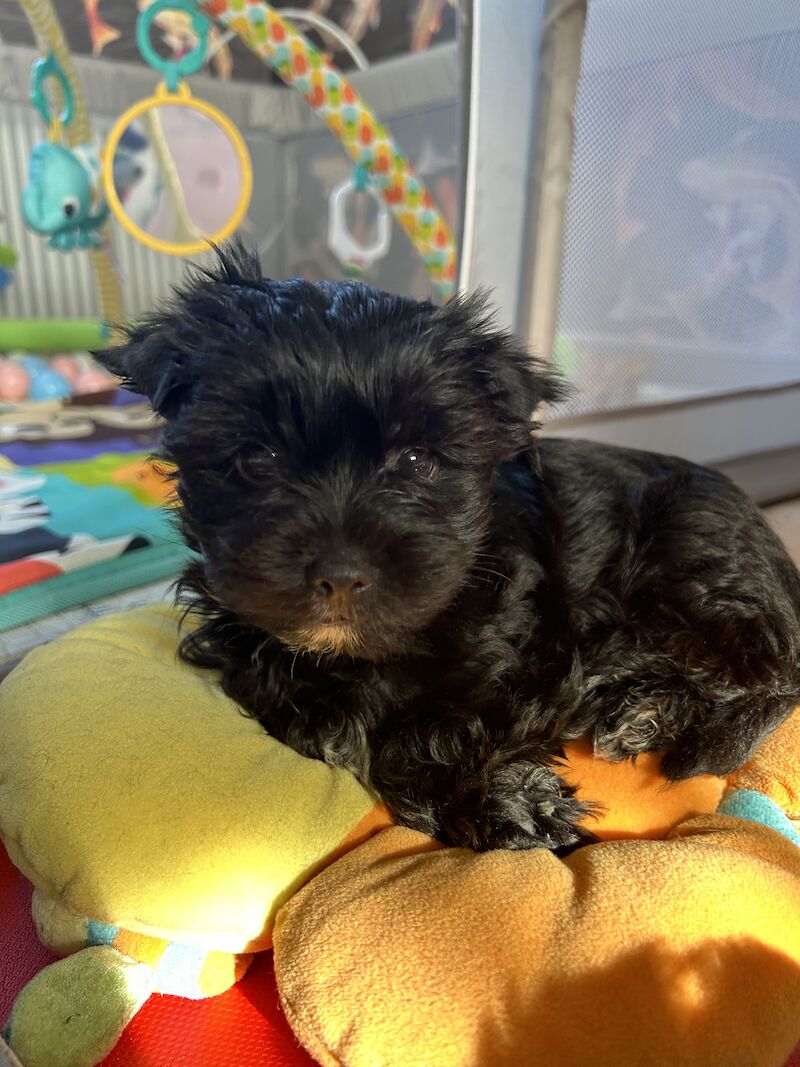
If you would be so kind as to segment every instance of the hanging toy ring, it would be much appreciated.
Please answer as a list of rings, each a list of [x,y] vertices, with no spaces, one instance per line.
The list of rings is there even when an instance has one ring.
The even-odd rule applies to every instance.
[[[150,66],[163,73],[167,87],[170,92],[176,92],[181,78],[196,73],[203,67],[208,49],[209,21],[192,0],[156,0],[151,5],[139,14],[136,26],[136,34],[137,44],[143,57]],[[153,21],[161,13],[169,10],[182,12],[190,16],[192,29],[197,38],[197,46],[177,61],[164,59],[153,48],[150,38],[150,29]]]
[[[103,186],[108,203],[116,219],[130,235],[152,250],[173,255],[192,255],[207,251],[211,245],[220,243],[238,228],[245,216],[251,199],[253,183],[252,165],[245,141],[240,132],[221,111],[206,102],[193,97],[185,83],[180,82],[176,91],[171,93],[163,83],[157,87],[155,96],[146,98],[123,113],[111,129],[105,146],[102,173]],[[114,183],[113,160],[121,138],[130,124],[161,104],[186,107],[206,116],[226,134],[239,163],[241,174],[241,189],[235,210],[219,231],[201,238],[175,242],[161,239],[148,233],[128,216],[123,207]]]
[[[118,117],[109,134],[103,151],[102,170],[103,189],[111,211],[126,232],[148,248],[166,254],[187,256],[206,252],[211,245],[221,243],[236,230],[244,219],[251,200],[253,181],[252,164],[245,140],[234,124],[217,107],[193,96],[183,78],[200,70],[205,63],[210,23],[208,19],[192,0],[157,0],[138,15],[136,31],[137,42],[143,58],[165,78],[156,88],[154,95],[139,101]],[[159,116],[161,109],[171,110],[175,108],[185,109],[184,114],[193,113],[224,138],[227,155],[237,168],[236,200],[226,218],[203,230],[196,226],[188,208],[180,171]],[[169,240],[156,232],[148,232],[133,215],[126,212],[115,183],[114,164],[120,144],[128,129],[139,120],[149,126],[148,135],[169,197],[178,235]],[[182,12],[190,16],[192,28],[197,38],[196,47],[176,61],[164,59],[155,52],[150,40],[150,32],[154,19],[165,10]]]
[[[54,132],[61,126],[66,126],[71,122],[74,112],[74,100],[71,86],[64,71],[51,51],[46,58],[39,58],[33,63],[30,96],[31,102],[41,116],[49,131]],[[64,108],[60,116],[51,116],[49,103],[44,88],[45,81],[51,77],[55,78],[60,84],[64,99]]]
[[[346,179],[335,187],[330,194],[330,208],[328,232],[328,246],[344,266],[354,266],[363,272],[387,254],[391,240],[391,215],[380,195],[366,180],[361,168],[356,166],[353,177]],[[353,192],[362,192],[372,197],[377,204],[376,233],[373,241],[363,244],[354,237],[347,224],[347,201]]]

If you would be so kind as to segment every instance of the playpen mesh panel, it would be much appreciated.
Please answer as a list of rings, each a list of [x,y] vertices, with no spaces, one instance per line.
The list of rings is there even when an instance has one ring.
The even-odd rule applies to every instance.
[[[583,51],[560,295],[557,355],[575,384],[576,394],[561,413],[575,415],[776,386],[800,379],[800,7],[792,0],[757,6],[726,0],[700,5],[670,0],[658,6],[637,0],[592,0]]]

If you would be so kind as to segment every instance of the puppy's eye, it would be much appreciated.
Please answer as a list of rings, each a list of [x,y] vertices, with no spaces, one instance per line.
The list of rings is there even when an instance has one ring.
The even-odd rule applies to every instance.
[[[276,452],[269,448],[265,448],[236,458],[236,467],[246,480],[253,481],[259,481],[267,477],[275,470],[276,462],[278,457]]]
[[[428,450],[420,447],[414,447],[403,450],[398,457],[396,463],[396,471],[405,477],[428,478],[435,472],[437,464],[435,456]]]

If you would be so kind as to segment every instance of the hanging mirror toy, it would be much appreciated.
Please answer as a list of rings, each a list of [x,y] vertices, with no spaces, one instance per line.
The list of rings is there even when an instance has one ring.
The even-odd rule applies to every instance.
[[[99,248],[103,243],[101,229],[107,219],[109,210],[102,191],[100,159],[92,144],[70,147],[63,142],[64,131],[71,123],[74,111],[73,94],[67,78],[52,51],[46,58],[37,60],[33,65],[30,99],[48,128],[48,140],[35,146],[30,155],[27,183],[22,193],[21,209],[25,224],[33,231],[48,238],[49,247],[65,252],[78,248]],[[64,106],[61,115],[52,115],[44,84],[51,78],[59,83],[63,96]]]
[[[362,162],[354,167],[352,176],[335,186],[331,192],[329,202],[328,246],[341,263],[345,274],[349,277],[359,277],[387,254],[391,241],[391,215],[383,199],[369,182],[369,174],[367,168]],[[347,219],[348,204],[355,193],[367,194],[375,203],[377,210],[374,239],[367,243],[358,240],[351,231]]]
[[[184,79],[202,69],[207,56],[210,21],[191,0],[157,0],[138,15],[135,37],[143,59],[164,77],[152,96],[139,101],[120,116],[110,133],[102,155],[102,184],[111,212],[128,233],[150,249],[167,254],[185,256],[208,251],[210,244],[219,244],[238,229],[249,207],[253,183],[252,162],[240,130],[218,108],[192,95]],[[166,10],[188,14],[197,45],[178,59],[164,59],[154,50],[150,37],[153,21]],[[125,173],[134,173],[133,185],[123,188],[121,178]],[[137,189],[136,179],[147,174],[151,184],[140,181]]]

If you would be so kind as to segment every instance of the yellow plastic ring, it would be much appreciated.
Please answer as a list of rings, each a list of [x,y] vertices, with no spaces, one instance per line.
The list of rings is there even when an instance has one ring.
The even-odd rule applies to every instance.
[[[210,245],[220,243],[236,231],[244,219],[251,200],[253,187],[253,172],[251,159],[245,142],[238,128],[218,109],[205,101],[193,97],[184,83],[179,84],[177,92],[171,94],[163,83],[157,87],[155,95],[139,101],[120,116],[112,128],[103,150],[102,165],[102,183],[109,207],[126,232],[150,249],[167,254],[185,256],[197,254],[208,250]],[[149,110],[168,103],[173,106],[182,106],[201,112],[223,129],[233,145],[241,169],[241,192],[239,201],[229,220],[218,232],[194,242],[170,242],[154,237],[142,229],[127,215],[117,194],[113,178],[113,160],[121,138],[130,124]]]

